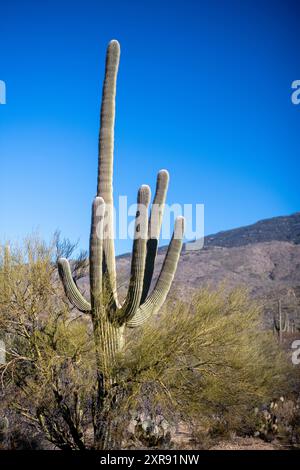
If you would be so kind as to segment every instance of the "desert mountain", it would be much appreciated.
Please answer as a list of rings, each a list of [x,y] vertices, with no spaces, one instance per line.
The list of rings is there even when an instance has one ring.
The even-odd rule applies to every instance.
[[[252,296],[263,302],[266,324],[271,326],[273,321],[273,314],[278,312],[278,300],[281,300],[282,310],[289,313],[290,318],[300,328],[300,211],[289,216],[283,216],[259,221],[251,225],[221,232],[205,237],[204,246],[201,250],[187,251],[184,246],[170,296],[188,300],[192,292],[202,286],[208,285],[215,286],[224,281],[230,287],[241,285],[247,286]],[[129,278],[130,266],[130,253],[118,257],[117,262],[118,280],[122,290]],[[165,255],[166,248],[162,246],[159,250],[156,265],[155,278],[157,277]]]

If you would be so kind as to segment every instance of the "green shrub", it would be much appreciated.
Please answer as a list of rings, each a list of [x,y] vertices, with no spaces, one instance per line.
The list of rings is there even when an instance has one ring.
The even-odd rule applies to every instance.
[[[246,289],[236,289],[227,294],[223,290],[213,291],[202,289],[194,296],[189,305],[180,302],[170,303],[159,319],[149,323],[145,329],[138,334],[133,334],[128,343],[125,353],[120,357],[117,374],[123,389],[127,391],[123,406],[145,410],[151,415],[161,414],[171,421],[184,421],[213,435],[230,433],[232,430],[244,433],[253,429],[255,420],[253,410],[273,397],[284,392],[288,386],[289,365],[285,354],[274,339],[272,333],[263,330],[260,322],[261,314],[259,306],[249,299]]]

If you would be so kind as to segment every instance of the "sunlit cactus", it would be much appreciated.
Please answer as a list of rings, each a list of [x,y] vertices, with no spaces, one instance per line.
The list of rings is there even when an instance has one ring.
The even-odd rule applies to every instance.
[[[72,272],[68,261],[64,258],[59,260],[59,271],[68,300],[79,310],[90,314],[92,319],[98,363],[99,398],[98,405],[98,420],[103,419],[103,405],[106,392],[113,380],[109,372],[117,352],[121,351],[124,341],[124,327],[139,327],[151,316],[156,314],[162,306],[170,289],[176,270],[182,246],[184,227],[184,219],[180,217],[176,218],[174,232],[162,268],[153,290],[149,293],[153,274],[169,178],[168,171],[162,170],[158,173],[156,191],[148,221],[148,208],[151,196],[149,187],[145,184],[140,187],[137,198],[137,208],[131,266],[131,272],[128,290],[125,300],[122,305],[118,299],[114,242],[113,213],[113,163],[116,83],[120,54],[120,44],[114,39],[108,46],[102,99],[99,142],[98,186],[92,209],[89,262],[90,268],[90,300],[84,298],[72,277]],[[98,448],[110,447],[108,435],[98,430],[102,427],[99,420],[96,438]]]

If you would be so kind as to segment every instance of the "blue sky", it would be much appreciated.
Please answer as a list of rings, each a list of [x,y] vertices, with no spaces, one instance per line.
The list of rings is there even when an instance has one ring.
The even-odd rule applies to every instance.
[[[298,51],[300,36],[299,20],[300,6],[299,1],[211,0],[117,0],[113,2],[86,0],[20,1],[12,0],[1,3],[1,42],[0,79],[7,83],[7,105],[0,105],[0,158],[1,164],[0,197],[0,238],[19,239],[36,229],[46,238],[57,228],[74,241],[79,238],[82,248],[88,247],[91,204],[96,188],[97,146],[100,102],[106,45],[113,37],[121,42],[121,60],[118,80],[114,187],[115,195],[127,193],[129,202],[135,202],[137,189],[141,183],[149,183],[154,190],[156,172],[166,167],[171,175],[168,203],[205,203],[205,234],[252,223],[259,219],[292,213],[299,210],[299,141],[300,107],[291,103],[291,82],[300,78],[300,63]],[[131,241],[117,241],[117,253],[130,250]]]

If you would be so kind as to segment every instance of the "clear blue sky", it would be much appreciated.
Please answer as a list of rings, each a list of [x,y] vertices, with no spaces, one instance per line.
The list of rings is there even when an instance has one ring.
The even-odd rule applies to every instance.
[[[122,53],[118,81],[114,194],[128,194],[129,202],[135,202],[137,187],[146,182],[154,188],[156,171],[167,167],[171,175],[168,202],[205,203],[205,234],[252,223],[261,218],[293,213],[299,209],[300,149],[299,145],[300,107],[291,103],[291,82],[300,78],[299,40],[300,1],[210,0],[144,0],[26,1],[8,0],[1,3],[0,56],[0,79],[7,83],[7,105],[0,105],[0,153],[1,169],[0,192],[0,238],[19,239],[36,228],[46,239],[57,228],[73,240],[79,238],[82,248],[88,247],[90,208],[96,187],[97,145],[100,101],[106,44],[113,38],[120,40]],[[117,252],[129,251],[131,242],[117,242]]]

